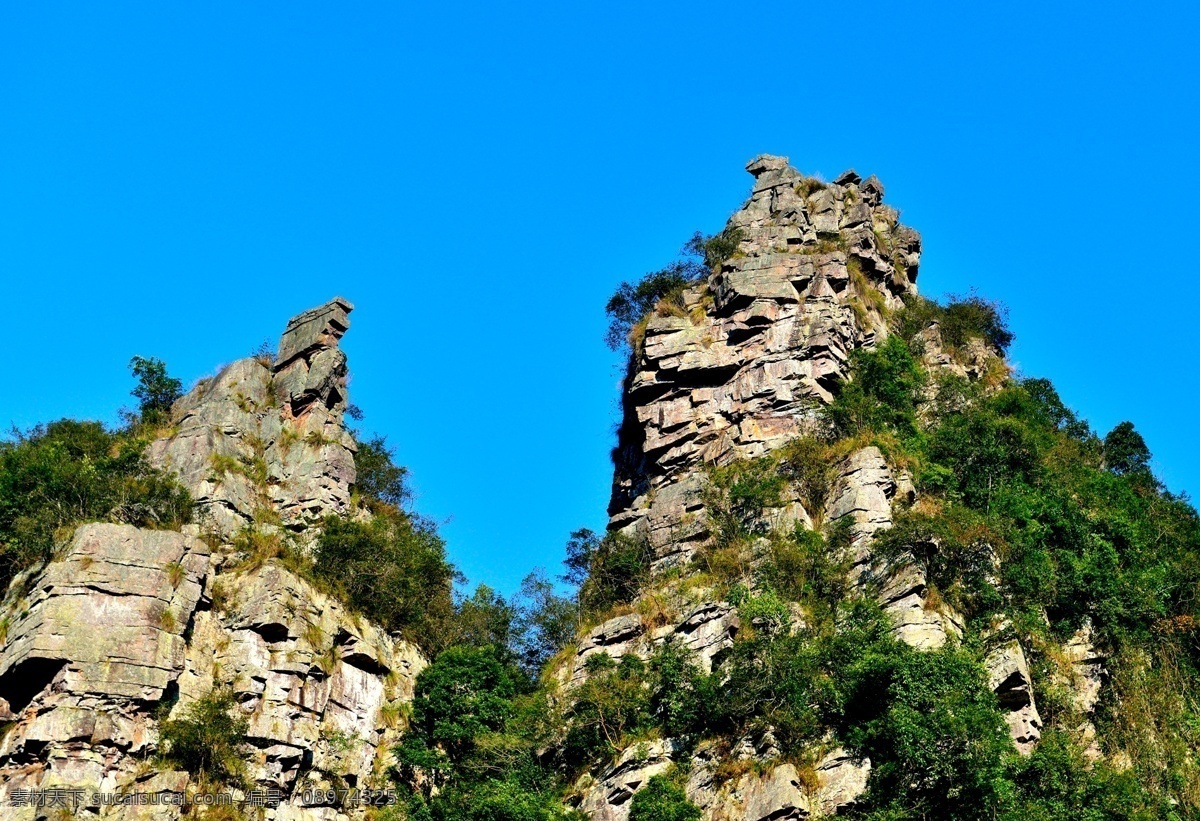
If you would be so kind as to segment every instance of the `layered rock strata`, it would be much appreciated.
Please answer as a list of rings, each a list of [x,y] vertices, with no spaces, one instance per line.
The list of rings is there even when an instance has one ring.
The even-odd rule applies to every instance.
[[[176,474],[197,500],[200,523],[177,532],[151,531],[120,524],[83,524],[56,560],[16,581],[0,608],[5,635],[0,655],[0,716],[11,723],[0,741],[0,802],[7,818],[38,818],[43,809],[10,805],[15,790],[79,789],[84,801],[75,812],[107,818],[178,818],[178,807],[105,807],[88,801],[93,793],[140,793],[179,797],[198,789],[196,780],[156,760],[161,719],[185,716],[188,706],[215,689],[230,690],[247,722],[248,776],[255,788],[277,790],[283,803],[263,810],[263,817],[304,821],[330,821],[366,812],[306,797],[305,789],[383,786],[404,710],[425,660],[414,646],[381,630],[276,562],[245,562],[242,534],[310,541],[324,515],[351,513],[355,442],[345,427],[347,366],[338,342],[349,326],[350,303],[338,298],[290,321],[274,358],[241,359],[199,384],[173,406],[171,428],[148,448],[151,462]]]
[[[795,438],[818,431],[818,411],[847,376],[850,354],[857,348],[872,348],[888,337],[887,313],[903,307],[903,297],[915,293],[922,244],[917,232],[899,223],[898,211],[884,203],[881,182],[848,171],[829,184],[801,175],[783,158],[763,155],[746,166],[755,181],[749,198],[727,223],[724,236],[738,238],[736,251],[682,297],[682,310],[668,306],[652,313],[634,344],[624,395],[608,528],[649,542],[656,579],[636,604],[638,612],[612,618],[581,636],[574,661],[559,673],[567,689],[586,679],[588,658],[596,653],[647,658],[660,643],[686,638],[704,669],[714,668],[741,628],[736,609],[706,590],[669,581],[668,568],[685,568],[714,538],[707,506],[711,467],[769,455]],[[846,517],[850,520],[849,578],[858,591],[879,600],[899,639],[921,650],[933,650],[963,636],[964,619],[931,593],[923,569],[910,554],[884,560],[872,549],[875,535],[893,525],[893,504],[917,501],[911,477],[891,466],[877,447],[854,450],[833,467],[829,495],[815,506],[789,485],[756,529],[788,530],[796,524],[816,528]],[[794,819],[831,814],[851,805],[865,789],[871,762],[854,760],[843,750],[828,751],[805,777],[765,740],[743,739],[734,753],[760,764],[735,780],[719,782],[712,777],[721,757],[703,744],[691,764],[687,793],[709,819]],[[627,750],[611,768],[583,777],[578,804],[592,819],[623,821],[636,788],[677,761],[676,743],[668,740]],[[1020,644],[1008,634],[996,640],[984,661],[1017,748],[1027,753],[1038,741],[1041,726],[1026,659]],[[922,333],[924,366],[976,382],[1003,369],[1002,358],[977,340],[961,351],[947,351],[936,323]],[[792,627],[803,626],[804,613],[793,613]],[[671,607],[651,607],[665,598]]]

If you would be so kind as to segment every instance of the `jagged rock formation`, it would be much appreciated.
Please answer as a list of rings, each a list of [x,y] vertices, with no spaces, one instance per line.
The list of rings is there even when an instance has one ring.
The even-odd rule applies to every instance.
[[[902,294],[914,292],[920,252],[920,235],[898,222],[898,211],[882,203],[883,186],[873,177],[863,181],[850,171],[829,185],[815,183],[787,165],[786,158],[761,156],[746,167],[756,177],[752,196],[728,222],[742,236],[736,253],[704,284],[685,294],[685,316],[652,315],[646,328],[644,343],[629,375],[610,513],[611,528],[646,534],[665,564],[683,562],[707,535],[696,505],[696,471],[700,466],[759,456],[810,430],[816,403],[831,399],[831,390],[845,375],[849,351],[872,344],[888,332],[880,308],[899,308]]]
[[[847,375],[851,351],[876,346],[888,336],[885,312],[902,307],[904,295],[915,294],[921,247],[919,234],[899,222],[898,211],[883,203],[883,185],[849,171],[828,185],[803,176],[779,157],[759,156],[746,167],[756,180],[750,198],[729,220],[725,234],[740,237],[737,249],[708,279],[683,293],[683,309],[652,312],[634,349],[624,395],[624,418],[617,447],[609,529],[649,541],[655,572],[686,565],[714,537],[705,503],[709,468],[766,455],[817,427],[817,410]],[[763,513],[771,529],[786,529],[796,522],[811,527],[850,517],[850,582],[882,604],[899,639],[921,650],[933,650],[963,635],[963,617],[930,595],[924,571],[910,556],[884,561],[872,552],[873,536],[893,525],[893,503],[913,504],[917,495],[910,476],[893,468],[875,446],[853,451],[834,467],[829,496],[813,510],[796,489],[786,489],[778,507]],[[778,764],[722,782],[712,778],[721,756],[703,744],[693,758],[687,793],[709,819],[789,819],[831,814],[852,804],[865,788],[871,762],[854,760],[842,750],[830,751],[804,779],[791,764]],[[740,628],[736,609],[707,591],[670,580],[654,583],[641,601],[666,600],[652,621],[637,613],[612,618],[581,637],[573,664],[558,673],[567,688],[586,679],[585,661],[593,654],[649,656],[655,646],[682,633],[691,636],[701,664],[709,670]],[[676,744],[668,740],[627,750],[614,765],[581,779],[579,804],[593,820],[624,821],[635,789],[676,760]],[[1001,641],[987,656],[988,672],[1018,749],[1027,753],[1038,741],[1041,726],[1025,654],[1015,638]],[[986,377],[1003,359],[979,340],[950,355],[935,323],[922,334],[924,366],[976,381]],[[780,754],[768,740],[743,739],[737,746],[746,759],[769,762]]]
[[[0,656],[0,690],[4,719],[14,722],[0,743],[0,805],[19,788],[81,787],[90,792],[182,793],[194,787],[186,773],[160,770],[154,763],[160,717],[175,717],[215,687],[230,688],[249,722],[250,776],[259,787],[279,789],[285,800],[265,817],[320,820],[346,817],[337,806],[306,806],[298,794],[303,787],[380,785],[398,734],[398,716],[426,662],[416,647],[381,630],[277,563],[246,562],[236,537],[245,532],[309,540],[313,523],[331,513],[351,513],[355,442],[342,423],[346,402],[346,358],[336,345],[348,326],[349,302],[338,298],[290,321],[274,362],[240,359],[175,403],[171,429],[149,447],[150,461],[174,472],[198,501],[200,525],[187,525],[181,534],[105,523],[80,526],[67,550],[45,568],[16,581],[0,609],[7,633]],[[91,808],[102,817],[139,817],[137,808]],[[6,808],[6,818],[34,818],[39,810]],[[158,807],[154,817],[177,818],[177,808]]]
[[[338,297],[325,305],[299,315],[289,322],[274,362],[259,357],[236,361],[211,379],[201,381],[172,409],[173,432],[151,444],[150,460],[175,473],[197,502],[201,522],[225,538],[231,537],[248,524],[275,521],[293,532],[302,532],[328,514],[346,514],[350,507],[350,488],[355,481],[354,442],[342,423],[346,404],[347,357],[336,345],[348,328],[352,304]]]

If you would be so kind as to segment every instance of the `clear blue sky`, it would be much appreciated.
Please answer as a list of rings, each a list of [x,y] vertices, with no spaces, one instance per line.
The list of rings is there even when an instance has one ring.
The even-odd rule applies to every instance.
[[[22,426],[67,415],[115,420],[115,409],[131,403],[126,365],[132,354],[162,357],[188,383],[278,335],[289,315],[342,293],[359,306],[345,344],[366,429],[387,434],[413,475],[420,510],[442,521],[452,558],[471,578],[509,591],[534,564],[556,569],[569,530],[604,525],[619,369],[602,342],[604,301],[620,280],[665,264],[692,230],[716,231],[749,191],[743,164],[760,151],[788,155],[799,169],[831,177],[848,167],[877,175],[927,246],[919,284],[927,295],[978,289],[1011,305],[1015,359],[1026,374],[1052,377],[1066,400],[1102,431],[1129,417],[1153,447],[1159,473],[1175,491],[1200,491],[1196,337],[1200,292],[1197,252],[1197,13],[1191,4],[875,4],[545,3],[7,3],[0,11],[0,270],[8,320],[0,420]]]

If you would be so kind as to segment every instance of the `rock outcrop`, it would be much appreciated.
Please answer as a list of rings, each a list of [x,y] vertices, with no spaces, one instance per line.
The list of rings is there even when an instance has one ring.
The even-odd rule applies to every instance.
[[[579,798],[577,806],[591,821],[628,821],[632,797],[650,778],[667,772],[686,755],[690,758],[690,770],[685,789],[688,799],[702,810],[705,818],[714,821],[778,821],[832,816],[852,806],[865,789],[871,766],[869,760],[856,760],[840,748],[829,751],[810,769],[803,773],[795,764],[777,762],[756,768],[746,767],[742,775],[719,776],[717,770],[722,757],[709,743],[689,754],[683,744],[670,739],[645,742],[628,748],[597,779],[585,775],[577,786]],[[754,755],[754,745],[748,745]],[[761,743],[757,754],[761,757]]]
[[[222,537],[231,538],[247,525],[273,523],[301,534],[326,515],[349,513],[350,489],[355,480],[354,454],[356,445],[342,422],[347,403],[347,370],[345,354],[336,346],[349,326],[350,303],[340,298],[295,317],[288,325],[273,363],[268,356],[239,360],[199,384],[173,406],[171,431],[150,446],[150,462],[175,473],[197,502],[199,521]]]
[[[114,818],[151,817],[144,808],[88,806],[91,794],[130,792],[180,796],[198,787],[194,779],[156,764],[161,719],[182,717],[190,705],[215,689],[230,690],[248,723],[248,775],[256,788],[276,790],[283,803],[265,810],[265,818],[323,821],[364,813],[303,796],[305,788],[381,786],[417,674],[427,664],[417,648],[373,625],[275,561],[248,561],[239,538],[248,533],[305,544],[315,534],[313,524],[329,514],[351,514],[355,444],[345,425],[347,359],[336,345],[348,326],[349,303],[339,298],[290,321],[274,362],[253,358],[235,362],[179,399],[172,410],[172,428],[149,447],[149,461],[176,474],[197,500],[200,525],[185,525],[183,532],[153,531],[117,524],[83,524],[58,558],[14,583],[0,609],[4,638],[0,660],[0,716],[11,723],[0,742],[0,800],[7,818],[39,818],[40,808],[12,808],[8,800],[16,790],[79,789],[84,801],[76,810]],[[179,808],[161,804],[153,809],[154,818],[178,818]]]
[[[848,375],[851,352],[880,345],[889,335],[887,316],[914,294],[922,244],[918,233],[900,223],[897,211],[884,203],[880,181],[847,172],[828,184],[801,175],[783,158],[763,155],[746,166],[755,179],[750,197],[730,219],[721,237],[736,240],[736,250],[674,304],[661,304],[634,334],[615,463],[609,530],[649,543],[654,576],[633,613],[611,618],[580,637],[574,661],[558,674],[567,691],[587,678],[587,659],[596,654],[649,656],[657,645],[694,629],[696,655],[704,669],[715,669],[741,626],[735,608],[705,590],[702,597],[676,579],[715,540],[712,470],[739,461],[774,455],[795,439],[821,431],[820,411]],[[855,590],[880,602],[897,638],[922,651],[935,650],[964,636],[965,619],[932,591],[924,569],[911,553],[882,557],[875,549],[875,537],[894,525],[894,506],[918,502],[912,477],[889,462],[877,446],[852,450],[830,465],[829,490],[815,500],[787,481],[778,500],[747,528],[750,533],[787,532],[795,525],[819,529],[835,521],[849,521],[848,578]],[[746,740],[731,754],[700,745],[689,772],[688,794],[708,819],[792,819],[831,814],[852,804],[864,790],[871,765],[838,750],[819,760],[814,773],[801,773],[770,745]],[[1027,754],[1039,740],[1041,724],[1025,654],[1014,635],[991,647],[985,666],[1018,750]],[[612,767],[582,779],[580,805],[592,819],[622,821],[636,787],[671,765],[673,746],[666,741],[640,753],[628,749]],[[991,386],[1008,370],[999,353],[977,339],[951,350],[934,322],[915,340],[928,370]],[[754,772],[718,783],[714,775],[723,755],[755,762]],[[803,628],[805,614],[793,611],[790,629]],[[749,554],[767,550],[767,539],[758,539]]]
[[[761,156],[746,167],[756,179],[750,199],[731,217],[727,229],[741,238],[736,252],[704,284],[686,292],[682,312],[651,315],[627,381],[624,421],[617,450],[610,528],[647,536],[664,565],[684,562],[707,537],[697,497],[697,470],[704,465],[760,456],[811,429],[814,409],[846,375],[847,357],[854,348],[873,345],[888,332],[881,310],[900,307],[902,295],[914,292],[920,253],[920,235],[899,223],[897,210],[882,203],[883,186],[874,178],[863,181],[850,171],[829,185],[804,177],[779,157]]]

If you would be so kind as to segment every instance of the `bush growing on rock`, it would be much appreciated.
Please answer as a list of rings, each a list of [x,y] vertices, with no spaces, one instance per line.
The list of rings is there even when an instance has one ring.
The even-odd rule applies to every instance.
[[[166,764],[197,776],[201,786],[212,784],[218,785],[243,786],[246,780],[246,757],[243,747],[249,722],[240,712],[233,691],[226,689],[215,689],[187,706],[181,717],[164,721],[160,726],[159,754]]]
[[[892,431],[906,441],[914,440],[919,434],[916,418],[916,410],[925,376],[909,349],[898,337],[893,336],[873,350],[857,349],[851,354],[852,378],[842,384],[834,400],[822,411],[837,437],[850,437],[863,432]]]
[[[456,572],[446,559],[444,543],[431,523],[398,510],[362,521],[332,517],[327,518],[315,548],[312,574],[352,606],[387,629],[400,631],[428,650],[437,624],[451,617],[453,609],[450,589]]]
[[[567,580],[579,584],[578,601],[582,612],[586,614],[599,613],[614,605],[632,601],[647,576],[652,558],[652,551],[645,539],[630,537],[614,531],[601,537],[586,528],[573,532],[567,544]]]
[[[973,291],[966,295],[950,296],[945,305],[914,294],[905,297],[905,307],[892,322],[902,338],[909,342],[932,324],[937,323],[943,343],[953,349],[964,347],[973,339],[979,339],[1004,354],[1016,337],[1007,325],[1008,309],[1003,303],[986,299]]]
[[[643,789],[635,794],[630,807],[629,821],[698,821],[701,817],[701,810],[688,800],[682,789],[671,783],[669,779],[661,775],[657,775],[650,778]]]
[[[412,494],[406,483],[408,473],[407,468],[395,464],[393,451],[387,444],[385,436],[375,436],[358,443],[358,449],[354,457],[356,472],[355,488],[361,496],[369,502],[379,502],[397,508],[402,508],[412,500]]]
[[[604,307],[610,322],[605,341],[612,350],[617,350],[628,344],[636,345],[633,332],[644,317],[657,307],[683,311],[682,293],[689,287],[702,281],[716,267],[735,253],[741,240],[741,232],[737,229],[726,229],[715,236],[706,236],[698,232],[682,247],[680,259],[657,271],[651,272],[635,283],[623,281]]]
[[[49,559],[57,542],[64,540],[74,526],[89,521],[113,520],[146,527],[176,528],[191,519],[192,501],[186,491],[165,473],[149,466],[143,455],[144,442],[123,432],[111,432],[99,423],[63,420],[15,433],[12,439],[0,442],[0,585],[6,586],[13,576],[36,562]]]

